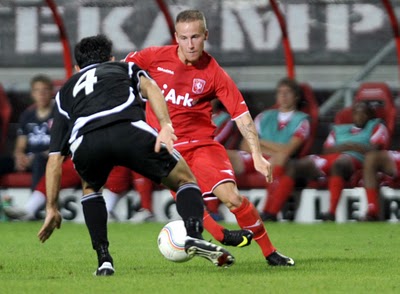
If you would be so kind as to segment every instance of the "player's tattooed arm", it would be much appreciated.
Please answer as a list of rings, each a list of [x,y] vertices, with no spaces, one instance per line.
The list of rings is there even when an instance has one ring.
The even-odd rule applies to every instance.
[[[255,169],[261,173],[266,177],[267,182],[272,182],[272,175],[271,166],[269,162],[263,157],[257,132],[255,126],[254,122],[251,117],[249,113],[246,113],[236,119],[235,121],[242,135],[245,139],[250,150],[253,158]]]
[[[245,139],[249,148],[251,153],[261,153],[261,150],[257,132],[253,121],[249,113],[246,113],[235,120],[236,123],[242,135]]]

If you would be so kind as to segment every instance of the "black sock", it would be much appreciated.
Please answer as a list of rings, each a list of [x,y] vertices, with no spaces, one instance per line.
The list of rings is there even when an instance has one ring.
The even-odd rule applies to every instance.
[[[93,249],[96,250],[98,258],[99,266],[106,261],[113,262],[111,257],[108,251],[109,244],[107,234],[107,220],[108,216],[104,199],[99,191],[85,196],[81,200],[85,222],[89,231],[92,243]]]
[[[204,204],[202,196],[199,188],[196,184],[188,183],[190,184],[185,184],[180,187],[179,188],[176,194],[176,200],[177,210],[180,215],[184,221],[188,236],[200,239],[203,239],[202,235],[203,229],[203,224]]]

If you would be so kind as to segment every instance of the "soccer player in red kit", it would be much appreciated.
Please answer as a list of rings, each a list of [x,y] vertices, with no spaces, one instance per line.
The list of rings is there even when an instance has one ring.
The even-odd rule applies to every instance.
[[[234,82],[218,64],[216,60],[203,49],[208,36],[204,14],[199,10],[187,10],[179,13],[176,18],[175,31],[176,45],[157,47],[151,47],[140,51],[128,53],[125,62],[134,62],[151,75],[163,92],[178,139],[174,145],[188,163],[197,180],[203,195],[214,194],[226,205],[235,216],[240,227],[252,231],[254,235],[254,239],[259,245],[269,265],[289,266],[294,265],[293,259],[278,253],[269,238],[262,221],[256,209],[248,199],[240,195],[236,185],[234,173],[225,149],[222,145],[213,139],[215,127],[211,120],[212,112],[211,100],[217,98],[222,102],[248,143],[254,161],[255,169],[264,175],[268,182],[272,181],[271,165],[262,155],[256,129],[245,102]],[[204,218],[204,226],[218,241],[223,237],[223,228],[206,214]],[[151,108],[146,107],[146,121],[158,130],[160,127]]]

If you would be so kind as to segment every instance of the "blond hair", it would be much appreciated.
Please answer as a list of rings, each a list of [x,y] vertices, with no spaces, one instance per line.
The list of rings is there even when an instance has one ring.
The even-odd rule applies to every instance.
[[[204,15],[200,10],[184,10],[179,13],[176,18],[175,24],[185,22],[190,22],[199,20],[200,21],[203,23],[204,29],[205,30],[207,29],[205,16]]]

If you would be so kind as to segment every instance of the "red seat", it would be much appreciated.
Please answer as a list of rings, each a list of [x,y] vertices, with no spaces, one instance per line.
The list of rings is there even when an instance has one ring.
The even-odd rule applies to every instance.
[[[15,188],[19,188],[23,187],[30,188],[32,183],[32,174],[29,172],[14,172],[16,173],[12,173],[6,174],[0,177],[0,187]]]
[[[12,109],[7,95],[2,85],[0,83],[0,125],[1,129],[0,140],[0,152],[3,151],[4,147],[5,147],[5,143],[7,140],[8,131],[8,127],[11,115]]]
[[[7,174],[0,177],[0,187],[15,188],[25,187],[30,188],[32,181],[32,174],[29,172],[15,172],[13,173]],[[7,138],[8,124],[11,114],[11,110],[12,110],[7,97],[0,83],[0,114],[1,126],[0,124],[2,130],[0,144],[0,151],[3,146],[5,141]],[[59,90],[65,82],[65,80],[53,80],[55,93]],[[28,107],[36,107],[32,105]]]

